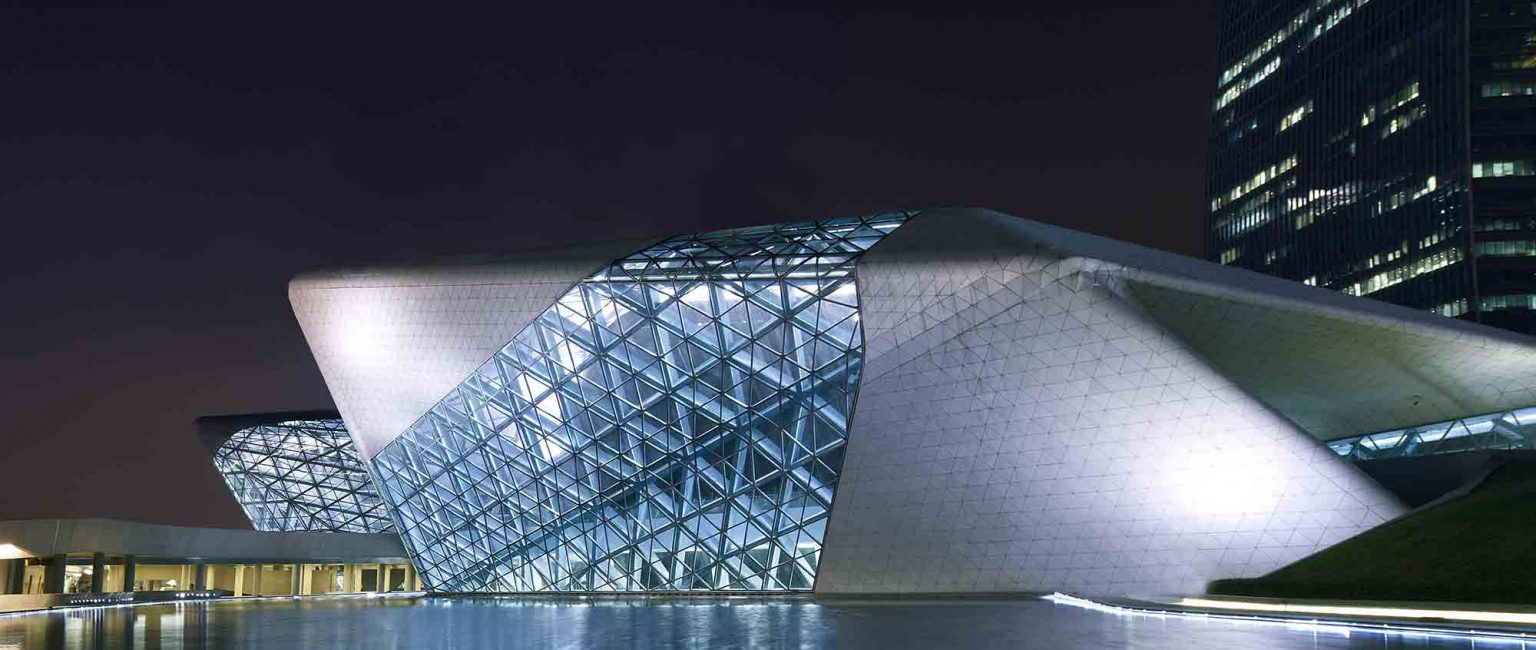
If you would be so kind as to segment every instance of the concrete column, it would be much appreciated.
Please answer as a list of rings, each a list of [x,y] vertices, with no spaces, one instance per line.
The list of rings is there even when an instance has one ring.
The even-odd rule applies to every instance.
[[[254,595],[259,597],[263,595],[263,580],[264,564],[256,564],[254,568],[255,580]]]
[[[63,593],[65,584],[66,569],[68,558],[67,554],[52,555],[46,567],[44,582],[44,593]]]
[[[122,591],[131,593],[134,589],[134,583],[136,579],[136,556],[128,555],[123,557],[123,582]]]
[[[301,579],[303,564],[292,564],[291,588],[290,595],[296,596],[301,595],[302,580]]]
[[[193,568],[194,574],[192,584],[193,590],[201,591],[206,589],[206,583],[207,567],[205,562],[196,562]]]
[[[94,552],[92,558],[92,579],[90,593],[103,593],[106,575],[105,560],[105,555],[101,552]]]
[[[6,570],[3,575],[4,581],[0,588],[0,593],[9,594],[21,594],[25,587],[24,583],[26,564],[26,559],[14,559],[5,562]]]
[[[244,565],[234,565],[234,583],[232,588],[235,597],[245,595],[244,584],[245,569]]]

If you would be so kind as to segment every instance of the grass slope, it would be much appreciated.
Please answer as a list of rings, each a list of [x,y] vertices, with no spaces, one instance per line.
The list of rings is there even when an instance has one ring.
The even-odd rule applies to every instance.
[[[1259,578],[1218,580],[1208,587],[1212,594],[1285,598],[1348,599],[1505,603],[1536,603],[1536,461],[1507,461],[1468,493],[1378,527]]]

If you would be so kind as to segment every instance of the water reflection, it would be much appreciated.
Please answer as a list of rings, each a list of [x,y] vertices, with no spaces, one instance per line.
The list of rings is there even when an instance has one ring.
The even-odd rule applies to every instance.
[[[181,603],[0,617],[0,650],[24,649],[339,648],[761,648],[1052,648],[1462,648],[1489,647],[1467,639],[1390,635],[1304,625],[1264,625],[1231,621],[1124,616],[1029,600],[953,601],[869,601],[749,598],[629,599],[537,598],[462,599],[404,597]],[[1496,643],[1497,647],[1526,648],[1524,643]]]

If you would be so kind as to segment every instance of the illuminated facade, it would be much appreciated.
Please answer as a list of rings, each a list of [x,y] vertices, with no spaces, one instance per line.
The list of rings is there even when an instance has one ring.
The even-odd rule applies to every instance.
[[[1210,210],[1207,249],[1212,260],[1341,291],[1526,332],[1536,332],[1536,217],[1536,142],[1528,134],[1536,113],[1536,17],[1530,4],[1480,0],[1225,0],[1220,11],[1219,78],[1208,145]]]
[[[402,533],[428,583],[447,591],[807,590],[813,585],[862,361],[853,261],[906,219],[900,214],[731,231],[670,239],[617,261],[571,289],[373,460],[386,496],[401,519]]]
[[[281,414],[201,418],[198,423],[199,432],[212,449],[214,464],[256,531],[318,531],[368,533],[390,533],[395,531],[387,512],[341,421],[334,413],[322,414]]]
[[[976,209],[948,209],[781,225],[436,265],[314,273],[294,279],[289,297],[319,365],[428,589],[446,592],[603,591],[784,591],[912,593],[1039,591],[1139,595],[1196,591],[1211,579],[1261,575],[1403,513],[1403,505],[1325,442],[1536,405],[1536,349],[1517,335]]]

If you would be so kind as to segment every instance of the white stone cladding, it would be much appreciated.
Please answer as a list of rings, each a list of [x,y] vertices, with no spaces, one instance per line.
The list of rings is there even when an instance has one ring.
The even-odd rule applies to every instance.
[[[1526,337],[1435,316],[1424,315],[1441,322],[1433,326],[1403,319],[1387,319],[1312,308],[1293,302],[1265,302],[1238,294],[1224,294],[1145,271],[1116,271],[1122,292],[1246,390],[1321,440],[1334,440],[1462,417],[1536,405],[1536,349]]]
[[[502,258],[410,267],[334,271],[302,275],[290,282],[289,299],[334,401],[363,457],[368,460],[394,439],[568,289],[613,260],[645,246],[646,242],[621,242],[574,249],[530,252]]]
[[[1069,591],[1091,595],[1198,592],[1211,579],[1260,575],[1378,524],[1403,512],[1394,498],[1303,430],[1250,395],[1133,303],[1103,284],[1103,264],[1061,254],[1021,237],[1010,251],[993,229],[962,212],[916,218],[868,255],[858,271],[861,296],[867,296],[868,358],[817,584],[820,593]],[[929,259],[948,237],[972,237],[990,231],[984,255],[952,263],[925,262],[924,273],[903,272],[909,251]]]
[[[1403,513],[1398,501],[1319,441],[1536,405],[1536,341],[1530,338],[986,211],[948,208],[919,213],[864,256],[856,269],[864,343],[863,376],[816,582],[820,593],[1006,592],[1060,590],[1093,595],[1147,595],[1197,592],[1211,579],[1261,575]],[[646,246],[642,241],[465,263],[304,275],[292,282],[289,297],[338,407],[365,458],[371,458],[566,291],[605,264]]]

